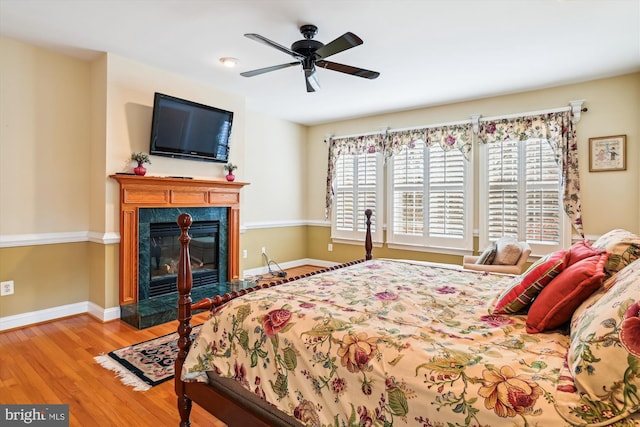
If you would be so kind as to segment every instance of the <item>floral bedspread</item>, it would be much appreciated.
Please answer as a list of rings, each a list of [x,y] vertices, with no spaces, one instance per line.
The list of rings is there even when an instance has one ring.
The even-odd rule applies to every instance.
[[[251,293],[231,301],[216,311],[203,326],[186,359],[182,375],[185,380],[208,381],[205,372],[210,370],[235,379],[252,391],[309,426],[567,426],[554,407],[555,390],[567,351],[570,337],[560,332],[531,335],[525,332],[525,316],[490,315],[488,309],[511,280],[511,276],[452,269],[409,262],[378,259]]]

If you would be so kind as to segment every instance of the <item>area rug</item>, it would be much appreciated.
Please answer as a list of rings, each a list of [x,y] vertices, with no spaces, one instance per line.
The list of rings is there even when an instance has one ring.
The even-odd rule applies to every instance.
[[[114,372],[123,384],[134,387],[134,391],[145,391],[174,377],[174,364],[178,351],[177,341],[179,335],[176,332],[116,350],[94,357],[101,366]],[[191,338],[194,339],[200,325],[193,327]]]

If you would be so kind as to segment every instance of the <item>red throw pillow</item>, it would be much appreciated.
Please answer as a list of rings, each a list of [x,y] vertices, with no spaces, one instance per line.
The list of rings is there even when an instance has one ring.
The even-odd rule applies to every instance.
[[[514,279],[512,283],[500,296],[497,301],[492,313],[505,314],[514,314],[528,307],[531,302],[549,282],[561,272],[566,267],[569,252],[565,250],[561,250],[552,253],[540,259],[530,266],[524,274]]]
[[[571,246],[568,251],[569,251],[569,257],[567,265],[569,266],[574,264],[578,262],[583,259],[587,258],[604,253],[605,250],[593,247],[588,241],[579,241]]]
[[[544,288],[533,302],[528,313],[525,330],[529,333],[537,333],[557,328],[569,320],[577,307],[601,285],[604,277],[604,266],[609,254],[603,253],[582,260],[568,267],[555,278]]]

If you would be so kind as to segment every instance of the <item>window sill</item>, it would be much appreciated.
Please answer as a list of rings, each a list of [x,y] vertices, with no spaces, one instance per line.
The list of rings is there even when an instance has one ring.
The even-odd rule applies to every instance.
[[[416,245],[400,243],[387,243],[387,248],[392,249],[403,250],[421,252],[428,252],[440,254],[455,255],[463,256],[466,255],[473,255],[473,249],[464,249],[456,248],[440,247],[424,245]]]
[[[427,252],[440,254],[465,256],[466,255],[473,255],[473,249],[467,249],[451,248],[431,246],[391,243],[387,243],[386,246],[390,249],[420,252]],[[363,246],[364,244],[363,240],[338,238],[332,238],[332,243]],[[378,241],[373,241],[373,247],[380,248],[384,246],[384,242]]]
[[[362,240],[355,239],[335,238],[331,238],[332,243],[343,244],[355,245],[360,246],[364,246],[364,241]],[[373,247],[379,248],[382,247],[384,243],[382,242],[376,241],[372,241]]]

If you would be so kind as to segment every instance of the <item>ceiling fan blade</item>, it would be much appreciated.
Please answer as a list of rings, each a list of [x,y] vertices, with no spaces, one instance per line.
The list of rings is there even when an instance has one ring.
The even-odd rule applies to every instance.
[[[258,34],[252,33],[243,34],[248,38],[254,40],[272,47],[283,52],[292,56],[298,59],[303,59],[304,57],[296,52],[284,46],[277,43]]]
[[[359,45],[363,44],[363,41],[356,35],[350,32],[348,32],[332,41],[320,48],[315,51],[316,56],[320,59],[326,58],[348,49],[352,48]]]
[[[258,75],[277,70],[286,68],[300,64],[300,62],[294,62],[272,66],[254,70],[243,72],[239,75],[246,77],[250,77]]]
[[[309,69],[305,68],[304,73],[305,71],[305,80],[307,91],[308,92],[314,92],[321,89],[318,81],[317,79],[316,70],[314,66],[313,68]]]
[[[370,79],[374,79],[378,77],[381,73],[373,71],[351,66],[323,60],[315,61],[317,66],[351,75],[364,78]]]

